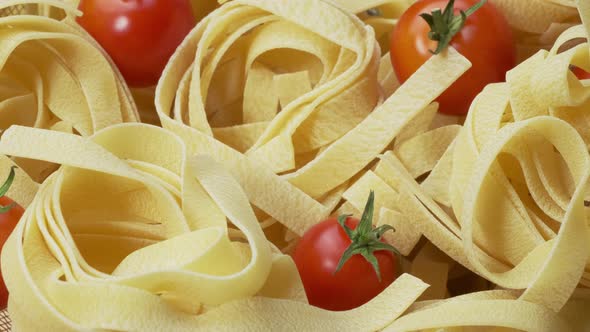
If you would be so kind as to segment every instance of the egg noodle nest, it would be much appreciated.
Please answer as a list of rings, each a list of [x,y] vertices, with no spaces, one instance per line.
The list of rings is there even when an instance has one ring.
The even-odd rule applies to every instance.
[[[153,93],[155,104],[138,108],[129,89],[102,49],[75,23],[76,1],[5,1],[0,2],[0,178],[5,177],[13,165],[18,165],[16,181],[7,195],[28,209],[1,252],[2,274],[10,293],[8,310],[15,331],[186,331],[201,330],[280,331],[472,331],[583,331],[590,323],[590,253],[587,203],[590,171],[590,84],[573,76],[571,65],[590,71],[590,1],[503,0],[491,1],[505,14],[517,38],[520,64],[508,73],[506,82],[488,85],[474,101],[466,118],[440,115],[434,100],[472,65],[453,48],[430,59],[404,84],[397,83],[387,52],[388,34],[410,1],[372,0],[237,0],[226,2],[201,20],[172,57]],[[328,216],[344,213],[359,215],[370,190],[376,193],[377,225],[391,224],[397,231],[385,237],[404,254],[404,274],[369,303],[347,312],[332,312],[309,306],[296,267],[288,254],[306,229]],[[151,113],[162,127],[139,123],[140,116]]]

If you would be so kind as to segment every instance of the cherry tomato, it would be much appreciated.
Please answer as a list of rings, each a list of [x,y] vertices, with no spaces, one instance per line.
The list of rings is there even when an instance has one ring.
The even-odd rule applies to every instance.
[[[23,208],[11,199],[5,196],[1,196],[0,199],[0,221],[0,247],[3,247],[6,241],[14,229],[24,212]],[[8,296],[8,292],[0,271],[0,310],[1,310],[7,307]],[[14,169],[12,169],[10,174],[4,185],[0,189],[0,195],[5,195],[9,188],[15,176]]]
[[[299,272],[310,304],[328,310],[339,311],[353,309],[366,303],[379,294],[397,278],[399,273],[397,256],[387,250],[380,250],[372,252],[378,265],[378,270],[366,259],[360,254],[354,254],[341,265],[341,269],[336,271],[341,259],[352,242],[350,237],[335,217],[331,218],[313,226],[305,233],[295,249],[293,256]],[[350,217],[345,220],[345,225],[354,231],[358,230],[360,220]],[[376,273],[380,272],[380,279]]]
[[[111,57],[125,78],[129,85],[139,87],[151,86],[156,84],[167,62],[176,49],[195,25],[196,21],[193,14],[191,5],[188,0],[80,0],[79,9],[85,14],[78,18],[78,23],[92,35]]]
[[[578,79],[581,80],[590,79],[590,73],[588,72],[587,72],[581,68],[577,67],[572,67],[571,69]]]
[[[463,27],[450,41],[450,45],[471,61],[472,67],[437,99],[440,104],[439,110],[443,113],[461,115],[466,114],[474,97],[489,83],[505,81],[505,73],[516,65],[516,47],[510,27],[501,13],[488,1],[467,18]],[[429,39],[430,26],[419,14],[430,13],[437,9],[443,9],[448,4],[448,0],[421,0],[414,3],[400,18],[391,36],[390,49],[390,56],[397,78],[403,83],[423,64],[432,56],[431,50],[437,49],[437,42]],[[459,16],[460,10],[466,11],[477,3],[477,0],[456,0],[454,7],[454,14]]]

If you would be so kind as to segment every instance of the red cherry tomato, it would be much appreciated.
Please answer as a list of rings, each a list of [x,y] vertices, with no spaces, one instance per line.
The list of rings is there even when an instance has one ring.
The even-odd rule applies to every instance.
[[[9,210],[0,212],[0,247],[3,247],[6,241],[14,229],[24,212],[24,209],[10,198],[3,196],[10,186],[15,176],[14,169],[12,169],[8,179],[6,181],[0,190],[0,205],[2,210]],[[0,310],[1,310],[7,307],[8,295],[8,291],[0,272]]]
[[[516,48],[510,27],[501,13],[489,1],[467,18],[464,26],[451,40],[450,45],[471,61],[472,67],[437,99],[440,104],[440,111],[444,113],[460,115],[466,114],[474,97],[489,83],[505,81],[505,73],[516,65]],[[418,15],[425,13],[430,13],[437,8],[444,9],[448,2],[447,0],[421,0],[413,4],[400,18],[391,36],[390,51],[391,60],[399,81],[403,83],[423,64],[432,56],[431,50],[436,49],[438,43],[428,38],[430,28],[426,21]],[[459,15],[460,10],[465,11],[476,4],[478,0],[456,0],[455,5],[455,15]]]
[[[294,252],[293,257],[298,269],[310,304],[328,310],[339,311],[353,309],[369,301],[380,293],[396,279],[399,273],[396,256],[389,251],[382,250],[374,252],[381,274],[381,280],[378,279],[375,269],[366,259],[359,254],[353,255],[349,260],[345,262],[340,271],[335,272],[341,258],[352,241],[335,217],[315,225],[306,232],[298,244]],[[347,218],[346,225],[353,230],[357,228],[360,220],[352,218]]]
[[[587,72],[581,68],[577,67],[572,67],[571,69],[578,79],[581,80],[590,79],[590,73],[588,72]]]
[[[24,213],[24,209],[19,205],[13,202],[10,198],[6,197],[0,197],[0,205],[4,206],[8,206],[12,204],[15,204],[8,212],[0,214],[0,246],[4,247],[4,244],[14,229],[16,225]],[[0,310],[7,307],[8,293],[6,286],[4,282],[3,278],[0,278]],[[0,277],[2,277],[1,271],[0,273]]]
[[[91,34],[113,59],[129,85],[138,87],[155,85],[170,57],[196,23],[189,0],[80,0],[79,9],[85,14],[78,18],[78,23]]]

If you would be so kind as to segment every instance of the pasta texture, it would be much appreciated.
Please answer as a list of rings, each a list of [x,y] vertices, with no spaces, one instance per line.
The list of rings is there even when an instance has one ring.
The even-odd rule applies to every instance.
[[[42,16],[41,14],[73,12],[73,8],[65,2],[55,1],[38,2],[7,0],[0,3],[0,130],[4,131],[13,124],[89,136],[99,130],[118,123],[140,121],[133,99],[123,79],[105,54],[91,37],[79,27],[64,20]],[[18,165],[17,185],[8,193],[21,205],[27,206],[31,201],[39,184],[58,167],[54,164],[17,158],[12,160],[2,156],[0,160],[0,176],[6,176],[12,165]]]
[[[161,127],[136,123],[138,113],[127,89],[96,46],[70,22],[39,16],[8,16],[0,19],[1,59],[8,59],[0,77],[0,93],[13,77],[2,75],[12,61],[31,61],[29,48],[47,55],[35,67],[39,83],[31,83],[5,100],[27,95],[33,115],[6,122],[0,145],[0,154],[53,167],[42,182],[20,173],[10,195],[29,207],[1,253],[2,272],[10,291],[9,310],[16,331],[191,331],[195,330],[296,331],[580,331],[588,328],[590,303],[590,256],[588,219],[590,163],[590,82],[577,79],[570,69],[572,65],[590,71],[590,6],[587,1],[535,0],[535,11],[525,11],[522,0],[493,0],[508,17],[521,48],[521,63],[507,74],[506,82],[489,85],[474,101],[466,119],[437,114],[436,98],[471,67],[470,62],[453,48],[429,59],[404,85],[397,82],[386,51],[391,28],[410,2],[377,0],[234,0],[223,3],[196,26],[170,60],[154,92],[156,113]],[[375,300],[348,312],[329,312],[309,305],[293,261],[287,254],[307,229],[328,216],[347,213],[359,215],[371,190],[375,192],[376,225],[391,225],[397,230],[384,236],[402,252],[405,272]],[[45,2],[68,11],[67,5]],[[41,84],[50,76],[52,85]]]
[[[403,313],[428,286],[415,277],[404,275],[379,296],[364,306],[349,312],[330,312],[307,305],[305,294],[292,259],[278,251],[265,237],[245,194],[232,176],[208,156],[193,156],[179,137],[164,129],[142,124],[121,124],[103,130],[88,138],[57,132],[14,126],[5,133],[0,144],[0,151],[7,154],[59,163],[63,166],[45,181],[2,252],[3,276],[11,292],[9,307],[14,329],[26,331],[126,330],[130,331],[273,330],[289,327],[296,330],[381,329]],[[27,148],[30,138],[43,143]]]

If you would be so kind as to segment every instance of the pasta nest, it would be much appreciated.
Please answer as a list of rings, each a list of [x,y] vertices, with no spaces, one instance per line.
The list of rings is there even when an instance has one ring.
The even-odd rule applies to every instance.
[[[391,9],[384,1],[370,1],[370,6],[342,0],[335,3],[318,0],[234,0],[221,6],[197,25],[171,59],[155,91],[155,107],[164,129],[140,124],[121,124],[94,131],[88,137],[16,126],[6,131],[0,143],[1,154],[64,165],[43,183],[1,256],[10,293],[10,312],[18,329],[78,330],[83,329],[138,330],[244,329],[359,330],[411,331],[469,326],[494,326],[532,331],[578,331],[587,319],[582,314],[588,301],[588,226],[585,200],[590,169],[588,114],[590,87],[570,73],[570,64],[590,71],[589,42],[573,43],[589,37],[590,8],[582,0],[576,4],[586,26],[567,21],[575,10],[570,1],[536,1],[547,10],[532,16],[536,22],[515,23],[517,15],[509,18],[515,29],[531,35],[518,41],[540,41],[557,30],[552,49],[538,51],[507,74],[507,82],[490,85],[476,98],[466,120],[438,115],[435,99],[470,67],[469,61],[453,49],[430,59],[404,84],[397,86],[387,58],[381,56],[378,23],[392,24],[391,18],[374,18],[365,11],[372,8]],[[407,257],[408,271],[432,285],[428,292],[424,282],[406,273],[368,304],[346,313],[327,312],[307,305],[293,262],[285,253],[309,227],[331,214],[360,212],[370,189],[376,192],[377,224],[390,224],[398,230],[386,237]],[[448,299],[447,282],[458,265],[498,287]],[[553,18],[565,25],[551,31]],[[515,1],[497,1],[498,5],[518,6]],[[31,312],[44,320],[27,320]],[[419,246],[422,236],[430,241]]]
[[[74,11],[67,4],[60,2],[51,2],[53,10],[25,1],[4,1],[0,7],[2,15],[0,19],[0,109],[0,130],[4,130],[13,125],[19,125],[71,133],[88,136],[101,129],[122,122],[139,121],[139,116],[130,93],[122,77],[96,42],[70,19],[65,19],[65,13]],[[25,189],[18,185],[9,194],[24,206],[29,204],[35,191],[35,184],[40,183],[56,169],[56,165],[21,159],[9,160],[3,156],[0,161],[0,173],[6,175],[14,162],[20,167],[18,181]],[[44,12],[53,15],[60,15],[62,19],[39,15]]]

